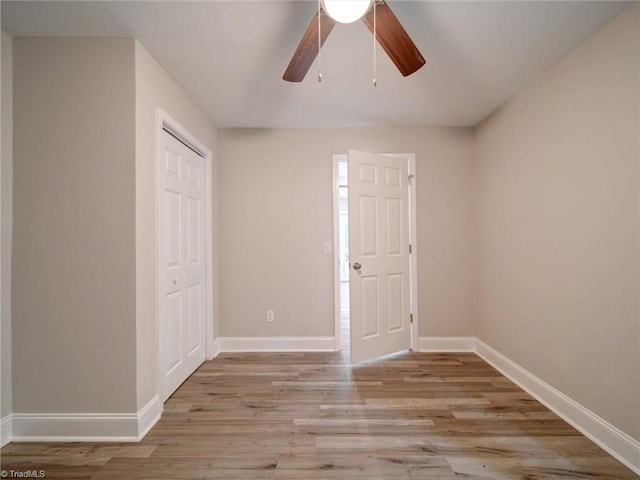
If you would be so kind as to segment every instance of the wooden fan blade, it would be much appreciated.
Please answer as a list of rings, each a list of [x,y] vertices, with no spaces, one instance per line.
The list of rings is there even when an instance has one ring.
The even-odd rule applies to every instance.
[[[317,11],[311,22],[295,52],[283,76],[284,80],[292,82],[301,82],[309,69],[318,53],[318,13]],[[335,25],[335,21],[330,17],[323,13],[320,19],[320,44],[323,45],[329,34]]]
[[[395,15],[391,10],[386,2],[376,4],[376,36],[379,43],[404,77],[413,73],[425,65],[426,61]],[[373,34],[374,28],[374,16],[373,9],[370,9],[362,20]]]

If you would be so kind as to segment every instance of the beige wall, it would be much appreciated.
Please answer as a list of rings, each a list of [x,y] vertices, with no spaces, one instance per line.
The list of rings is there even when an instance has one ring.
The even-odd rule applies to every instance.
[[[0,262],[1,266],[0,281],[1,322],[0,385],[1,394],[0,403],[0,418],[4,418],[12,412],[12,381],[11,370],[12,366],[11,357],[12,353],[11,344],[11,257],[12,231],[12,198],[13,156],[13,132],[12,63],[12,40],[10,36],[2,32],[1,45],[1,97],[0,101],[2,118],[0,135],[1,155],[0,177],[1,181],[1,217]]]
[[[156,175],[156,107],[160,107],[211,150],[214,155],[211,184],[216,185],[216,131],[210,122],[165,71],[149,54],[137,40],[135,44],[136,132],[136,175],[135,179],[136,211],[136,315],[137,377],[138,409],[142,408],[158,391],[158,343],[156,319],[156,225],[155,221]],[[217,266],[214,262],[214,280],[213,291],[217,295]],[[214,188],[212,212],[217,212]],[[217,299],[214,298],[214,323],[217,313]],[[215,238],[215,226],[217,222],[214,217],[213,221]],[[216,252],[215,242],[211,249]]]
[[[639,52],[638,7],[637,3],[521,92],[485,122],[477,130],[478,337],[548,383],[636,439],[640,439],[640,407],[639,255],[638,245],[639,219]]]
[[[415,153],[417,168],[417,203],[419,282],[420,336],[445,336],[472,335],[472,277],[470,272],[472,240],[473,129],[385,129],[220,129],[219,134],[219,179],[220,305],[220,335],[224,337],[329,336],[334,335],[333,290],[333,256],[323,255],[323,241],[333,241],[332,181],[332,153],[345,153],[350,148],[376,152]],[[267,309],[275,310],[275,323],[265,322]]]
[[[15,412],[136,412],[155,396],[158,388],[156,308],[155,191],[156,107],[161,107],[215,153],[216,130],[186,95],[139,43],[131,39],[17,38],[16,43],[16,147],[15,203],[14,300],[14,406]]]
[[[89,412],[112,413],[135,411],[135,279],[135,182],[134,41],[129,39],[15,37],[14,42],[14,229],[13,256],[13,411],[40,413]]]

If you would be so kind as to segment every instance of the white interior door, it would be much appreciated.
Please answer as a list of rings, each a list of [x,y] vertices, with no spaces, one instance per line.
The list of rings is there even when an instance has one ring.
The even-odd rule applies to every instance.
[[[409,206],[408,167],[406,159],[349,150],[348,157],[349,181],[349,240],[350,264],[351,362],[356,363],[410,348],[411,337],[410,306]]]
[[[169,133],[163,130],[160,169],[159,227],[160,235],[159,249],[160,263],[160,332],[161,386],[163,403],[205,359],[205,258],[204,159]]]

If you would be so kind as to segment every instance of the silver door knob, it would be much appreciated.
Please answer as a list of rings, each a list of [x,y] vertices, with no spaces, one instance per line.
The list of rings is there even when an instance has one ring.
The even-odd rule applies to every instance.
[[[362,267],[361,264],[356,262],[356,263],[353,264],[353,266],[354,270],[356,270],[359,274]]]

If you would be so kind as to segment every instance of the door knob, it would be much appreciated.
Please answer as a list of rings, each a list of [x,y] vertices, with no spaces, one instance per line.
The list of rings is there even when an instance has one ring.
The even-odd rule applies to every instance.
[[[356,270],[359,274],[362,267],[361,264],[356,262],[356,263],[353,264],[353,266],[354,270]]]

